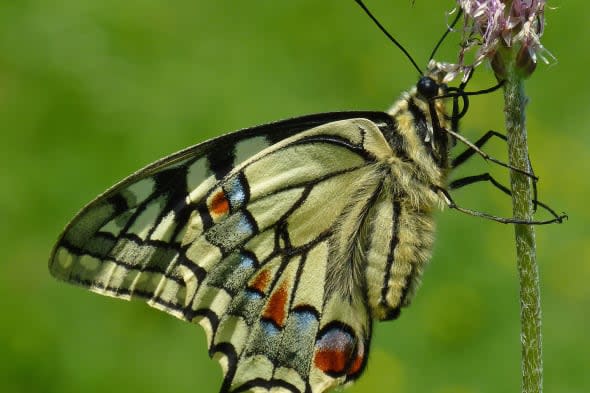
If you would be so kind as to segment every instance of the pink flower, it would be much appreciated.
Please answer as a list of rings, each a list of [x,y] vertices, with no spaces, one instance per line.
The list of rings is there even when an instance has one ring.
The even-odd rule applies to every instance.
[[[496,73],[503,73],[496,68],[498,60],[494,58],[500,48],[515,48],[519,51],[517,63],[531,73],[539,58],[548,64],[547,57],[554,58],[543,46],[540,41],[544,28],[544,14],[545,0],[457,0],[459,6],[464,12],[464,23],[462,48],[459,54],[458,67],[465,74],[467,70],[477,66],[487,59],[491,61]],[[472,49],[476,50],[471,64],[466,64],[465,57],[466,53]]]

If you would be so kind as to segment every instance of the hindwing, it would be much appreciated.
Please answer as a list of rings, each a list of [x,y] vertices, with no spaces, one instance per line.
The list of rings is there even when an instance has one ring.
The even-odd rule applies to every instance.
[[[58,278],[84,286],[95,292],[120,298],[143,298],[152,306],[185,320],[200,323],[206,331],[210,355],[220,362],[225,376],[221,392],[276,389],[295,392],[319,392],[360,376],[367,357],[371,333],[370,311],[367,305],[364,277],[349,259],[355,252],[361,226],[376,199],[382,198],[382,161],[392,153],[383,133],[392,129],[391,117],[381,112],[345,112],[309,116],[245,130],[194,146],[146,167],[115,186],[85,207],[67,227],[55,247],[50,260],[50,272]]]

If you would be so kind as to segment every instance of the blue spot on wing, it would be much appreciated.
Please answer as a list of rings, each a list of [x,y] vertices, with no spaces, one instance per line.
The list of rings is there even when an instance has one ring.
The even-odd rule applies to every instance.
[[[353,344],[353,337],[346,333],[338,330],[333,330],[326,333],[317,343],[317,347],[323,349],[339,350],[343,351],[349,347]]]
[[[240,262],[239,268],[244,269],[249,269],[255,267],[255,262],[253,258],[249,255],[242,253],[239,254]]]
[[[276,359],[279,366],[290,368],[296,370],[304,379],[308,377],[313,354],[317,331],[319,324],[319,313],[311,306],[306,305],[296,307],[290,311],[286,326],[284,330],[282,341]]]
[[[269,321],[265,320],[261,320],[260,324],[265,334],[271,337],[278,335],[280,332],[279,328],[273,323]]]
[[[237,225],[237,227],[238,231],[242,233],[247,235],[251,235],[254,233],[254,229],[252,223],[252,222],[249,217],[242,213],[239,214],[239,219]]]
[[[237,294],[246,284],[248,279],[255,270],[257,263],[254,256],[247,252],[233,252],[221,260],[218,264],[213,267],[209,273],[207,281],[207,285],[225,289],[231,294]]]
[[[297,331],[304,335],[311,331],[315,331],[317,324],[318,320],[316,315],[312,312],[306,310],[302,311],[294,310],[289,317],[293,318],[293,322],[295,326]]]
[[[245,291],[245,295],[249,301],[257,301],[262,299],[264,295],[257,291],[258,290],[246,289]]]
[[[242,176],[238,175],[230,179],[223,188],[228,199],[230,203],[232,210],[235,210],[245,205],[247,201],[247,194],[246,190]]]
[[[224,254],[228,254],[236,249],[241,244],[242,244],[255,234],[257,230],[255,222],[251,215],[246,211],[240,211],[231,215],[221,222],[216,224],[207,231],[205,236],[208,241],[214,245],[220,247]]]

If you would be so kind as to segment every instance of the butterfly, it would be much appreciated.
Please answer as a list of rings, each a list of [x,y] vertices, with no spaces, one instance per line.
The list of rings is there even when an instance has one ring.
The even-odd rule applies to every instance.
[[[144,298],[151,306],[190,322],[197,322],[205,328],[210,355],[219,361],[225,374],[221,392],[277,387],[291,392],[317,392],[359,378],[366,364],[370,345],[372,319],[386,320],[395,318],[410,301],[429,258],[434,236],[433,209],[443,202],[433,186],[444,186],[448,168],[447,154],[451,136],[433,127],[429,104],[423,94],[443,94],[439,85],[430,77],[403,96],[389,112],[347,112],[312,115],[242,130],[194,146],[153,163],[122,181],[88,204],[70,223],[55,246],[50,261],[51,275],[101,294],[125,299]],[[436,117],[447,127],[443,103],[436,102]]]
[[[220,392],[268,391],[320,392],[358,379],[367,365],[373,320],[394,320],[411,301],[430,257],[434,238],[433,210],[446,205],[457,208],[447,191],[449,171],[479,149],[474,145],[452,162],[448,155],[459,136],[457,98],[467,100],[463,89],[449,88],[443,82],[448,73],[432,61],[426,74],[386,112],[368,111],[326,113],[301,117],[237,131],[188,148],[141,169],[90,202],[67,226],[52,250],[49,266],[52,276],[101,294],[123,299],[142,298],[151,306],[188,322],[200,323],[206,333],[210,355],[220,363],[224,376]]]

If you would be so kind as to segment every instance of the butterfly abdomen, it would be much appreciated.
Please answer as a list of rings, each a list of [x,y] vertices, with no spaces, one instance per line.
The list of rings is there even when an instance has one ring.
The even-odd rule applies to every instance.
[[[413,89],[399,100],[389,112],[393,119],[395,126],[386,137],[392,148],[393,154],[387,161],[387,175],[383,180],[380,194],[367,216],[364,229],[365,237],[364,243],[366,262],[365,278],[367,287],[367,300],[373,317],[381,320],[396,318],[399,314],[400,308],[409,304],[413,295],[419,284],[422,273],[430,258],[434,239],[434,221],[432,215],[434,208],[442,203],[438,195],[432,191],[432,185],[440,185],[446,183],[448,149],[448,143],[439,144],[440,138],[447,138],[446,133],[442,135],[441,127],[446,127],[443,105],[436,106],[437,116],[443,123],[433,125],[433,117],[430,113],[428,105]]]
[[[418,210],[406,196],[387,192],[383,192],[369,216],[370,221],[366,223],[368,235],[366,243],[366,267],[367,299],[373,317],[382,320],[393,319],[398,316],[401,307],[408,305],[420,279],[423,270],[430,258],[434,237],[434,222],[429,206]]]

